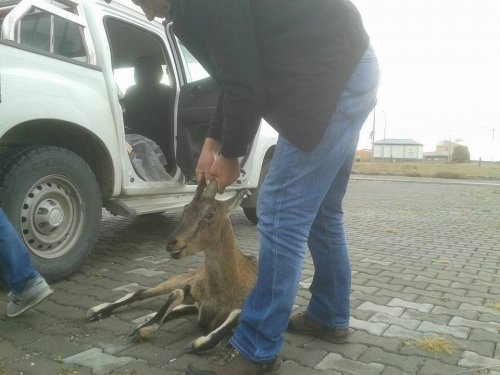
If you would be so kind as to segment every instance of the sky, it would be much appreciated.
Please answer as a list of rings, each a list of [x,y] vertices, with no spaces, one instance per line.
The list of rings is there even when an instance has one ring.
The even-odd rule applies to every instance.
[[[473,160],[500,161],[500,0],[352,0],[360,11],[378,57],[382,76],[376,109],[375,141],[385,138],[397,138],[412,139],[424,145],[424,152],[434,151],[438,141],[449,140],[468,146]],[[370,133],[373,129],[373,114],[371,114],[362,130],[358,147],[371,149]]]
[[[375,141],[390,138],[412,139],[424,145],[424,152],[434,151],[439,141],[452,141],[468,146],[472,160],[500,161],[500,0],[351,0],[359,9],[378,57],[382,75],[375,118]],[[358,147],[371,149],[372,141],[370,137],[374,124],[372,112],[362,130]]]

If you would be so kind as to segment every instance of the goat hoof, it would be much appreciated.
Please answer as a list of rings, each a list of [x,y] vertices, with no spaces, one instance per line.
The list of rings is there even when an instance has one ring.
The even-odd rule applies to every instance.
[[[153,325],[147,325],[145,326],[141,325],[136,328],[130,335],[131,339],[135,342],[139,342],[144,341],[150,338],[154,332],[156,332],[159,327],[155,324],[151,324]]]
[[[110,305],[109,303],[105,303],[93,307],[88,310],[87,313],[87,320],[90,321],[94,321],[99,320],[106,316],[104,312],[105,308]]]
[[[220,342],[217,343],[209,342],[206,337],[200,337],[189,343],[189,344],[185,346],[184,350],[186,353],[195,354],[205,354],[209,353],[213,351],[219,346]]]
[[[143,341],[143,340],[140,335],[138,330],[136,328],[129,336],[131,341],[135,343],[138,343]]]
[[[193,354],[197,353],[197,352],[193,344],[193,342],[189,342],[184,348],[184,352],[189,354]]]
[[[86,317],[87,321],[91,322],[97,320],[99,315],[95,314],[89,310],[87,311],[87,315]]]
[[[87,321],[91,322],[101,320],[101,319],[103,316],[98,312],[96,312],[91,309],[90,308],[87,312]]]

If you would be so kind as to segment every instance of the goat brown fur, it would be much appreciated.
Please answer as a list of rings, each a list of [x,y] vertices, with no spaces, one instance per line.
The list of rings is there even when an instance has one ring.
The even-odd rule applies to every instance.
[[[106,317],[116,308],[135,301],[168,294],[167,301],[152,319],[138,326],[133,334],[135,339],[145,339],[160,328],[164,321],[183,314],[197,312],[198,316],[197,323],[201,329],[210,334],[198,338],[191,343],[187,351],[202,352],[213,348],[238,325],[240,309],[256,281],[257,263],[256,258],[242,254],[236,243],[229,213],[242,202],[245,192],[240,192],[234,197],[226,201],[219,201],[215,199],[217,187],[215,181],[207,186],[203,183],[199,185],[194,198],[184,209],[181,223],[167,239],[167,250],[175,260],[201,251],[205,252],[205,264],[198,269],[173,277],[154,287],[128,294],[115,302],[101,304],[88,310],[87,319],[91,321]]]

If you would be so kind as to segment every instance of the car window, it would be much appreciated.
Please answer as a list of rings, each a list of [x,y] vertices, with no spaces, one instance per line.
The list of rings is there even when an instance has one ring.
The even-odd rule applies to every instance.
[[[179,48],[181,55],[183,67],[185,73],[186,79],[186,83],[190,83],[195,81],[200,80],[209,76],[209,74],[180,41],[178,41]]]
[[[34,9],[22,19],[20,23],[20,32],[19,43],[32,48],[79,60],[83,62],[87,62],[87,54],[83,37],[83,30],[81,26],[58,16],[36,9]]]
[[[119,89],[121,93],[125,93],[129,87],[135,84],[134,73],[134,67],[124,67],[122,68],[114,68],[114,76],[115,82]],[[170,83],[170,78],[167,72],[167,65],[163,63],[162,68],[164,73],[162,78],[160,82],[168,86],[172,86],[171,81]]]
[[[83,41],[82,28],[76,24],[58,17],[54,17],[54,53],[71,58],[77,59],[86,62],[86,53]]]
[[[106,18],[105,24],[110,50],[115,82],[121,94],[125,94],[128,88],[136,84],[134,76],[136,60],[148,56],[155,58],[161,66],[163,72],[160,82],[165,85],[173,87],[173,80],[171,76],[171,70],[165,47],[164,42],[156,33],[125,21],[113,18]]]
[[[20,33],[20,38],[19,42],[23,45],[48,52],[50,52],[51,22],[51,15],[47,13],[39,11],[37,11],[24,17],[21,22]]]

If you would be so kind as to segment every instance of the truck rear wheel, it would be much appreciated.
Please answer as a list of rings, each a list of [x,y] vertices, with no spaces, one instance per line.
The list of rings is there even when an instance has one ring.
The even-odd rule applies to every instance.
[[[101,193],[95,176],[84,160],[71,151],[57,147],[39,146],[35,147],[16,148],[9,152],[0,152],[0,206],[5,212],[31,252],[34,267],[49,280],[57,280],[65,277],[77,270],[86,259],[97,240],[102,214]]]
[[[248,205],[243,204],[242,206],[244,213],[248,220],[255,224],[258,224],[258,219],[256,209],[258,195],[261,187],[270,167],[272,159],[265,159],[262,167],[258,185],[257,188],[252,191],[252,204]]]

